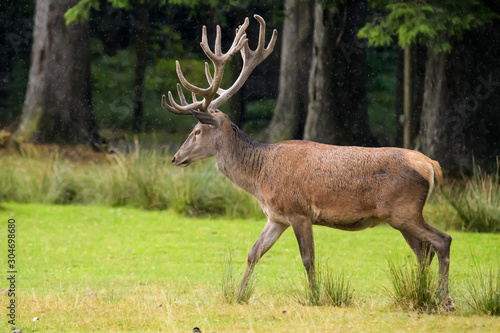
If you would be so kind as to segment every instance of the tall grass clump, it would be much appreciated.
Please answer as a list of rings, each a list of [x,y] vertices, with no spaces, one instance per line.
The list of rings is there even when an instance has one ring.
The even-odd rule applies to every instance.
[[[336,273],[327,266],[321,265],[317,265],[315,272],[315,278],[312,286],[309,282],[305,273],[300,283],[292,282],[291,288],[291,293],[300,304],[310,306],[326,306],[345,307],[353,305],[353,293],[354,291],[348,278],[343,271]]]
[[[439,308],[442,301],[439,295],[439,285],[438,274],[433,270],[429,264],[429,259],[425,260],[421,263],[410,263],[408,258],[402,264],[397,262],[393,259],[388,259],[389,272],[388,273],[392,288],[384,288],[385,292],[394,303],[396,305],[406,310],[413,310],[425,312],[436,312]]]
[[[252,275],[242,290],[238,290],[238,284],[239,280],[236,276],[234,270],[233,262],[231,253],[228,253],[224,259],[222,276],[221,285],[221,294],[223,301],[230,304],[235,303],[248,303],[255,290],[255,279]]]
[[[194,216],[224,215],[229,217],[250,218],[262,218],[262,212],[256,200],[249,194],[239,189],[218,172],[212,160],[200,161],[186,168],[175,167],[170,163],[171,155],[165,152],[153,150],[140,150],[137,143],[136,148],[131,154],[123,154],[116,150],[113,154],[95,154],[88,160],[80,160],[76,161],[66,158],[59,153],[41,154],[35,151],[21,154],[13,154],[0,157],[0,200],[23,203],[63,204],[128,206],[151,210],[172,209],[185,215]]]
[[[336,307],[346,307],[352,305],[353,293],[354,290],[352,289],[350,280],[342,271],[336,274],[330,270],[326,270],[322,283],[324,288],[325,293],[328,298],[330,304]]]
[[[315,278],[312,284],[308,282],[307,275],[305,279],[302,279],[303,283],[300,289],[296,289],[296,298],[299,303],[303,305],[312,306],[322,306],[327,304],[326,299],[322,291],[321,283],[322,279],[321,270],[317,270],[315,274]]]
[[[486,270],[480,268],[474,260],[474,267],[472,276],[468,280],[466,301],[470,308],[475,311],[484,314],[496,316],[500,316],[500,264],[490,264]]]
[[[461,229],[464,231],[475,232],[490,232],[488,233],[500,232],[500,176],[499,169],[493,174],[487,174],[481,171],[479,168],[475,167],[472,179],[468,180],[463,190],[454,190],[459,195],[445,194],[445,197],[461,219],[462,223]]]

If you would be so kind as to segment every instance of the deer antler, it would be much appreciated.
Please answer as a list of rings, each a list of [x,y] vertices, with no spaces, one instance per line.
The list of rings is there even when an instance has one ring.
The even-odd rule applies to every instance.
[[[265,29],[266,25],[264,19],[258,15],[254,15],[254,18],[258,20],[260,25],[259,34],[259,38],[257,47],[254,51],[250,50],[247,42],[241,50],[243,62],[242,71],[237,79],[231,87],[221,93],[219,97],[211,103],[210,108],[215,110],[216,109],[230,98],[241,88],[248,78],[255,67],[263,61],[272,53],[277,37],[277,30],[274,28],[271,39],[267,47],[264,49],[265,39]]]
[[[241,88],[254,68],[265,59],[273,50],[277,37],[277,32],[275,29],[267,48],[264,48],[265,38],[265,22],[263,18],[258,15],[253,15],[260,22],[259,41],[256,50],[251,51],[248,45],[248,40],[246,36],[245,31],[249,24],[248,18],[245,18],[243,25],[236,29],[236,35],[230,48],[226,53],[222,53],[221,48],[221,33],[220,26],[217,26],[217,30],[214,53],[208,45],[206,28],[204,25],[202,31],[202,41],[200,44],[204,52],[214,65],[214,76],[211,75],[208,63],[205,63],[205,72],[207,80],[209,84],[209,88],[202,88],[195,86],[187,81],[182,72],[179,61],[176,61],[176,71],[182,85],[192,93],[193,103],[187,103],[186,99],[179,84],[177,84],[177,90],[181,104],[176,103],[170,91],[168,93],[169,105],[164,94],[162,97],[162,107],[167,110],[175,114],[184,115],[188,115],[192,114],[192,110],[197,110],[203,112],[215,112],[217,108],[225,102]],[[232,56],[240,51],[243,59],[243,65],[242,70],[238,78],[231,87],[227,90],[220,88],[221,83],[225,66]],[[204,98],[200,102],[196,99],[196,94]],[[220,96],[214,100],[215,93]]]

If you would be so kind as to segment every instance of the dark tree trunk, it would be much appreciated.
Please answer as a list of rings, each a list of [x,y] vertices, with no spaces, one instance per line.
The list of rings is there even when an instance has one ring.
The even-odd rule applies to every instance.
[[[13,139],[19,143],[29,142],[84,143],[96,144],[100,142],[100,137],[93,112],[91,101],[90,70],[90,51],[88,22],[71,24],[66,27],[64,15],[67,9],[75,5],[79,0],[62,0],[58,1],[40,0],[36,2],[35,22],[33,36],[32,57],[28,86],[20,125],[16,131]]]
[[[11,86],[12,83],[21,81],[14,75],[22,75],[24,81],[24,68],[28,67],[29,58],[31,47],[31,40],[33,29],[33,17],[35,6],[35,2],[21,2],[13,0],[2,0],[0,7],[0,129],[7,127],[8,132],[14,130],[14,125],[13,121],[20,115],[20,107],[17,95],[18,90]],[[22,72],[13,70],[16,62],[23,67]]]
[[[365,24],[367,7],[366,1],[361,0],[336,2],[336,11],[320,2],[315,3],[313,50],[313,56],[309,80],[309,103],[304,135],[304,139],[333,144],[373,146],[377,145],[376,140],[371,133],[368,123],[366,92],[366,46],[358,39],[356,35],[360,28]]]
[[[434,44],[431,43],[428,47],[428,53],[425,78],[425,83],[422,114],[421,119],[421,130],[420,145],[421,151],[432,158],[442,162],[447,154],[446,139],[447,132],[443,122],[447,123],[446,118],[448,103],[448,91],[447,78],[445,73],[448,54],[442,52],[436,53],[434,50]]]
[[[6,38],[5,42],[0,44],[4,50],[4,54],[0,54],[0,109],[7,110],[8,104],[9,93],[8,84],[11,79],[12,73],[13,62],[12,60],[16,54],[15,50],[13,46],[15,42],[14,37],[6,32],[1,31],[5,29],[0,28],[0,30]],[[0,129],[1,129],[8,125],[12,120],[10,113],[7,117],[3,116],[0,116]],[[11,45],[8,45],[10,41]]]
[[[149,0],[144,0],[142,1],[137,1],[136,8],[135,31],[134,35],[135,37],[136,63],[135,69],[134,90],[134,101],[133,120],[132,127],[134,132],[138,132],[142,131],[143,117],[144,91],[145,87],[144,81],[148,54],[147,45],[150,25],[148,7],[149,9]]]
[[[407,45],[404,50],[404,72],[403,85],[404,89],[403,98],[403,148],[410,148],[411,145],[414,138],[412,136],[413,132],[412,130],[414,126],[412,119],[413,117],[414,109],[413,96],[414,96],[412,80],[413,73],[415,68],[414,63],[414,57],[412,57],[412,49],[411,45]]]
[[[445,171],[452,175],[459,175],[463,172],[470,172],[473,167],[473,160],[484,169],[490,168],[496,164],[496,156],[500,155],[500,62],[500,20],[476,30],[466,33],[462,41],[455,43],[452,53],[447,55],[441,53],[435,54],[429,46],[422,118],[421,141],[421,151],[439,161]]]
[[[302,138],[308,103],[308,92],[306,88],[311,61],[313,21],[313,7],[314,1],[308,0],[285,0],[285,6],[282,41],[278,99],[273,117],[264,134],[264,141],[273,142],[291,139],[298,139]]]

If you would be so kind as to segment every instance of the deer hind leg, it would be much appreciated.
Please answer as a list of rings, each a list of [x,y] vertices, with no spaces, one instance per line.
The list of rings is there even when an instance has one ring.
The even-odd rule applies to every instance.
[[[435,254],[435,252],[430,243],[421,241],[416,238],[409,235],[403,232],[402,234],[415,255],[419,264],[425,264],[429,265],[431,264]]]
[[[407,241],[410,239],[409,243],[411,247],[416,246],[417,252],[418,254],[418,248],[422,249],[422,244],[430,244],[429,251],[435,251],[438,257],[439,263],[440,291],[440,295],[446,309],[453,312],[454,308],[448,293],[448,282],[450,255],[450,249],[452,238],[447,234],[427,224],[420,213],[419,216],[412,218],[407,217],[405,218],[401,217],[396,224],[394,221],[396,220],[394,216],[391,218],[389,223],[395,228],[401,231]],[[420,260],[423,260],[422,252],[420,252]]]
[[[246,285],[252,273],[255,266],[259,260],[274,244],[278,240],[281,235],[288,227],[288,226],[280,223],[272,222],[269,219],[260,236],[248,254],[247,267],[242,280],[238,288],[238,292],[242,291]]]
[[[427,229],[435,234],[439,235],[440,243],[441,247],[440,250],[436,250],[438,256],[439,264],[440,285],[441,295],[441,299],[445,301],[444,305],[448,311],[453,311],[454,307],[451,298],[449,297],[448,290],[449,262],[450,264],[450,250],[452,239],[452,237],[445,233],[429,225],[424,222]]]

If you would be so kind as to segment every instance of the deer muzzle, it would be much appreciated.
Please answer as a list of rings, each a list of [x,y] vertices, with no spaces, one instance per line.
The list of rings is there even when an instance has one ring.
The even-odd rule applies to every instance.
[[[182,160],[181,158],[180,160],[176,153],[172,159],[172,163],[176,166],[180,166],[184,167],[189,165],[191,163],[186,159]]]

